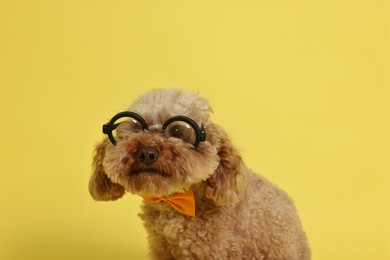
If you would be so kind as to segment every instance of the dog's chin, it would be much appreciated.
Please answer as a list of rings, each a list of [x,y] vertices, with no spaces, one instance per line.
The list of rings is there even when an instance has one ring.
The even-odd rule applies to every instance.
[[[170,174],[158,170],[154,168],[146,168],[142,169],[133,169],[128,172],[125,178],[124,183],[127,190],[132,193],[142,196],[147,196],[162,197],[174,193],[176,188],[175,182]]]
[[[133,169],[128,172],[127,176],[123,178],[121,182],[127,191],[133,194],[136,194],[141,196],[164,197],[177,193],[180,193],[188,189],[191,185],[182,180],[177,180],[174,175],[154,168],[146,168],[144,169]]]

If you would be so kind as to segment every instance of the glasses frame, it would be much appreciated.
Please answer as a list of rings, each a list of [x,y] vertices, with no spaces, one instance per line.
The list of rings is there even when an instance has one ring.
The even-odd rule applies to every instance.
[[[106,134],[113,145],[116,145],[117,141],[114,137],[112,132],[117,128],[119,124],[114,124],[117,120],[123,117],[129,117],[134,119],[138,121],[142,127],[144,132],[149,130],[148,125],[143,117],[136,113],[128,111],[124,111],[114,115],[110,121],[102,126],[102,130],[103,134]],[[164,133],[166,129],[171,123],[178,121],[184,122],[190,125],[193,129],[195,131],[196,137],[195,143],[193,145],[196,149],[200,142],[206,141],[206,134],[203,124],[200,128],[195,121],[188,117],[180,115],[169,118],[163,125],[161,129]]]

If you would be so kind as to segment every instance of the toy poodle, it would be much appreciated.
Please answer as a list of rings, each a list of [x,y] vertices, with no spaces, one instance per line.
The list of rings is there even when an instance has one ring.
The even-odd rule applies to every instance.
[[[103,132],[106,136],[96,148],[93,160],[93,171],[89,185],[89,192],[95,200],[109,201],[119,199],[127,192],[144,197],[140,215],[148,234],[151,259],[252,259],[275,260],[304,260],[311,259],[308,243],[292,200],[287,194],[261,176],[246,168],[240,155],[223,129],[211,121],[209,115],[212,111],[209,102],[196,94],[176,89],[154,90],[142,95],[124,112],[118,113],[107,123],[103,125]]]

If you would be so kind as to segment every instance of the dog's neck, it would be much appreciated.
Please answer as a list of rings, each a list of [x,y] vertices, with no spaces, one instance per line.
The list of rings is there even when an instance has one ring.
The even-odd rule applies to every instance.
[[[160,197],[144,196],[142,197],[147,201],[154,203],[166,202],[170,204],[175,210],[183,214],[188,216],[195,217],[195,208],[196,210],[194,193],[191,189],[187,191],[182,193],[177,193],[170,196],[164,197],[158,198]]]
[[[200,183],[195,185],[190,189],[185,192],[181,193],[177,193],[169,196],[163,197],[143,196],[144,200],[153,204],[165,203],[169,205],[178,212],[184,215],[188,216],[195,217],[204,212],[215,211],[221,209],[221,207],[218,207],[215,201],[205,196],[206,187],[204,183]]]

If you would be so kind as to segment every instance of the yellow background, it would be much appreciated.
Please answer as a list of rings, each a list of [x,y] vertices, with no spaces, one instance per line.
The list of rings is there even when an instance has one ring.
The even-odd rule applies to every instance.
[[[0,96],[1,130],[0,169],[0,259],[145,259],[147,252],[146,234],[138,217],[140,198],[130,195],[113,203],[93,202],[87,190],[93,146],[102,138],[101,125],[141,93],[156,87],[179,87],[198,92],[209,99],[214,108],[213,119],[225,128],[242,152],[248,166],[278,184],[294,198],[305,229],[309,237],[314,259],[322,260],[369,259],[390,259],[390,142],[389,130],[390,92],[390,10],[388,1],[331,0],[323,1],[265,0],[219,1],[103,1],[99,0],[89,1],[4,1],[0,2]]]

